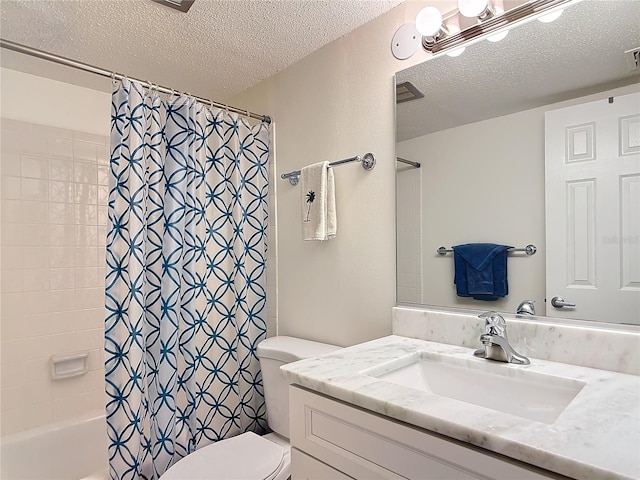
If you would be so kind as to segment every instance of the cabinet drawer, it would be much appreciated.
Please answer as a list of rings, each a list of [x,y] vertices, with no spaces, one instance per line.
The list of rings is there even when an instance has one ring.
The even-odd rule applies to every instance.
[[[291,476],[292,480],[353,480],[352,478],[306,454],[293,447],[291,451],[292,459],[292,467]]]
[[[426,480],[431,479],[443,480],[502,479],[537,480],[560,478],[526,465],[510,461],[460,444],[349,405],[292,385],[290,389],[290,419],[291,441],[293,446],[329,465],[357,479],[397,479],[402,478]]]

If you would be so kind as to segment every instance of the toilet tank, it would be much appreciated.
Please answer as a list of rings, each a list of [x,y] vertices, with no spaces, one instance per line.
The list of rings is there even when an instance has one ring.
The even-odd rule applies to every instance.
[[[259,344],[256,351],[259,359],[262,372],[268,425],[273,431],[289,439],[289,405],[288,384],[279,370],[280,366],[299,360],[332,352],[342,348],[337,346],[286,336],[278,336],[265,339]]]

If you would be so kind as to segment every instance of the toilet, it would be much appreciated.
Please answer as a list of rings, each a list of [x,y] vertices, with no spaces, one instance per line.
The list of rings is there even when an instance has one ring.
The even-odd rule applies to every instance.
[[[217,442],[197,450],[177,462],[161,476],[160,480],[283,480],[290,478],[289,409],[288,384],[279,370],[280,366],[291,362],[332,352],[341,347],[285,336],[267,338],[257,346],[257,354],[262,372],[268,425],[273,432],[263,436],[249,432]]]

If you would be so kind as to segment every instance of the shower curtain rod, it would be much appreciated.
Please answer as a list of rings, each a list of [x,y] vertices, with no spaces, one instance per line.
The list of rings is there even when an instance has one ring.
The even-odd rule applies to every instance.
[[[30,47],[14,42],[0,38],[0,47],[63,65],[103,76],[121,80],[125,78],[144,84],[152,85],[154,89],[162,93],[169,94],[184,94],[168,87],[151,84],[147,81],[137,79],[109,71],[105,69],[57,55]],[[271,117],[244,110],[190,94],[184,93],[189,96],[204,104],[208,104],[215,107],[235,112],[244,116],[260,120],[268,124],[271,124]]]
[[[412,166],[416,168],[421,168],[421,163],[408,160],[400,157],[396,157],[396,160],[402,163],[404,163]]]

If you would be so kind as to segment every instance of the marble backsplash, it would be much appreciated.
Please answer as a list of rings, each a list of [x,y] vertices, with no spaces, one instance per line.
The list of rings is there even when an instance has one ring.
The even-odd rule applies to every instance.
[[[503,314],[506,321],[509,341],[517,352],[528,357],[636,375],[640,375],[640,328],[636,326],[628,326],[593,324],[587,322],[562,320],[561,324],[548,318]],[[407,337],[472,348],[481,348],[479,337],[484,331],[484,320],[477,317],[481,312],[462,312],[446,310],[406,307],[394,307],[392,315],[393,320],[392,327],[393,334]]]

